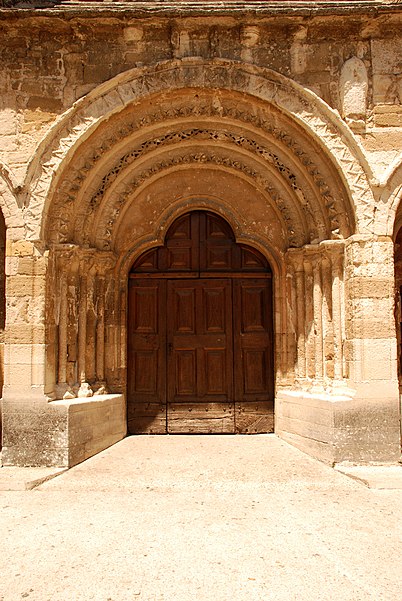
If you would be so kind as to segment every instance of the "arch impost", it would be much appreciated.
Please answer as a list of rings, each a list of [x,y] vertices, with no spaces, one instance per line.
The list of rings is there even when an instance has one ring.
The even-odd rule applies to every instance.
[[[205,60],[200,57],[168,61],[126,72],[101,85],[75,104],[52,128],[35,153],[40,158],[32,161],[27,173],[26,186],[32,193],[27,211],[28,220],[32,226],[29,235],[30,239],[41,238],[41,220],[56,188],[59,175],[81,142],[91,134],[103,120],[108,119],[130,104],[152,95],[185,88],[224,89],[250,95],[276,107],[299,123],[312,137],[320,147],[325,147],[329,156],[336,165],[346,188],[357,209],[356,218],[360,231],[371,231],[373,223],[374,200],[369,181],[372,175],[362,150],[352,133],[336,113],[312,92],[283,76],[268,69],[230,60],[220,59]]]
[[[67,270],[72,271],[80,271],[84,273],[90,271],[102,276],[115,267],[117,260],[116,255],[110,251],[104,251],[94,248],[83,248],[75,244],[54,244],[52,248],[58,267],[61,271]]]

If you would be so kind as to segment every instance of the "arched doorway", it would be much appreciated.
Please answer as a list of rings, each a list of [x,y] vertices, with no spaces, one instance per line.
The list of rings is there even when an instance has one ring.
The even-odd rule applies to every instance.
[[[177,219],[167,231],[164,246],[147,251],[132,266],[129,281],[128,351],[128,429],[130,433],[252,433],[273,431],[274,372],[273,357],[272,272],[266,259],[253,248],[238,244],[228,223],[218,215],[205,211],[193,211]]]

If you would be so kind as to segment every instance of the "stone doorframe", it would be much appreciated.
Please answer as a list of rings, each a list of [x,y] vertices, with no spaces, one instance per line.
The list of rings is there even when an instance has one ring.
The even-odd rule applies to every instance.
[[[375,230],[375,201],[378,196],[367,161],[354,136],[338,115],[313,93],[273,71],[233,61],[189,58],[136,69],[119,75],[82,98],[52,127],[29,166],[24,193],[27,255],[41,259],[32,277],[32,286],[38,291],[35,316],[20,331],[37,354],[30,378],[18,379],[16,365],[10,360],[10,377],[5,386],[7,428],[6,462],[72,464],[124,436],[123,414],[126,373],[126,308],[128,271],[135,258],[147,249],[162,243],[167,228],[177,216],[192,209],[216,211],[230,223],[237,240],[259,249],[269,260],[275,274],[277,433],[327,462],[396,460],[398,451],[396,353],[392,305],[387,289],[392,243],[390,236]],[[10,358],[17,344],[10,339]],[[10,286],[9,299],[16,294]]]

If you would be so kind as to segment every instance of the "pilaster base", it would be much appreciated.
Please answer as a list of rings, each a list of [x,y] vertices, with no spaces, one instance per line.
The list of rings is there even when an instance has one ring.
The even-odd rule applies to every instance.
[[[3,465],[28,466],[47,466],[72,467],[124,438],[126,434],[126,410],[124,396],[108,394],[94,397],[66,400],[35,402],[36,403],[4,401],[3,408],[3,444],[2,459]]]
[[[343,463],[369,464],[374,463],[396,463],[400,458],[399,398],[371,398],[367,399],[331,394],[314,394],[303,391],[279,391],[277,395],[275,429],[276,434],[299,449],[328,464]]]

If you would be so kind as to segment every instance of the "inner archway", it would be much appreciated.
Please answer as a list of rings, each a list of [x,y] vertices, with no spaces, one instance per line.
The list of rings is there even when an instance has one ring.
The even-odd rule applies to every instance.
[[[193,211],[176,219],[167,232],[164,245],[147,251],[136,260],[130,272],[129,281],[127,410],[129,433],[244,433],[273,432],[274,402],[272,274],[269,264],[259,251],[236,242],[232,229],[222,217],[207,211]]]

